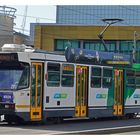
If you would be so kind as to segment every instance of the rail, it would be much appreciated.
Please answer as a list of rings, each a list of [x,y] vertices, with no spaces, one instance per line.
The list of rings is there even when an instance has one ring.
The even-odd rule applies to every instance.
[[[0,15],[2,15],[7,16],[12,18],[16,18],[15,13],[17,10],[15,8],[4,6],[0,6]]]

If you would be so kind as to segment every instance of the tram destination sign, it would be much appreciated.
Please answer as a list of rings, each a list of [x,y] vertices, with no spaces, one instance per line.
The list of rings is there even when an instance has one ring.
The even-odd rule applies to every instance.
[[[9,54],[11,53],[7,54],[3,53],[5,54],[0,54],[0,61],[18,61],[18,55],[15,53]]]

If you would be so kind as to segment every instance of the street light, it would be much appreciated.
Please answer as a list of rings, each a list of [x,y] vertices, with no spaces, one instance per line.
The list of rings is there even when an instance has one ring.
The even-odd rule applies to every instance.
[[[105,51],[109,51],[108,50],[106,46],[105,42],[103,38],[103,35],[109,26],[118,22],[120,22],[124,20],[122,19],[115,18],[111,19],[102,19],[103,22],[107,23],[106,27],[99,33],[101,34],[98,34],[99,39],[101,40],[104,46],[105,50]]]

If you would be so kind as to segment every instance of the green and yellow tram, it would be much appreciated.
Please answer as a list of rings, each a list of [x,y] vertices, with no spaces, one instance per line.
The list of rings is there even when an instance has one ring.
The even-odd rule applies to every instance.
[[[102,56],[102,53],[98,52],[94,52],[93,54],[87,54],[86,57],[90,58],[89,60],[82,55],[80,56],[74,54],[74,50],[71,50],[70,57],[70,61],[63,55],[48,53],[43,51],[35,50],[29,47],[12,44],[6,44],[0,53],[0,115],[4,115],[7,122],[34,121],[58,120],[65,118],[88,118],[111,117],[115,116],[122,117],[124,116],[133,117],[140,112],[140,64],[131,64],[128,56],[123,56],[119,54],[116,55],[112,53],[110,58],[109,54],[107,53]],[[82,54],[81,49],[78,53]]]

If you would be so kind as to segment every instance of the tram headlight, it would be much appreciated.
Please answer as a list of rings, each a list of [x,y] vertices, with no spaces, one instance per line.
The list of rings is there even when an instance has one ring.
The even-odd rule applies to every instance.
[[[15,109],[15,105],[13,104],[7,104],[3,107],[6,109]]]
[[[10,106],[6,104],[5,107],[7,110]]]

